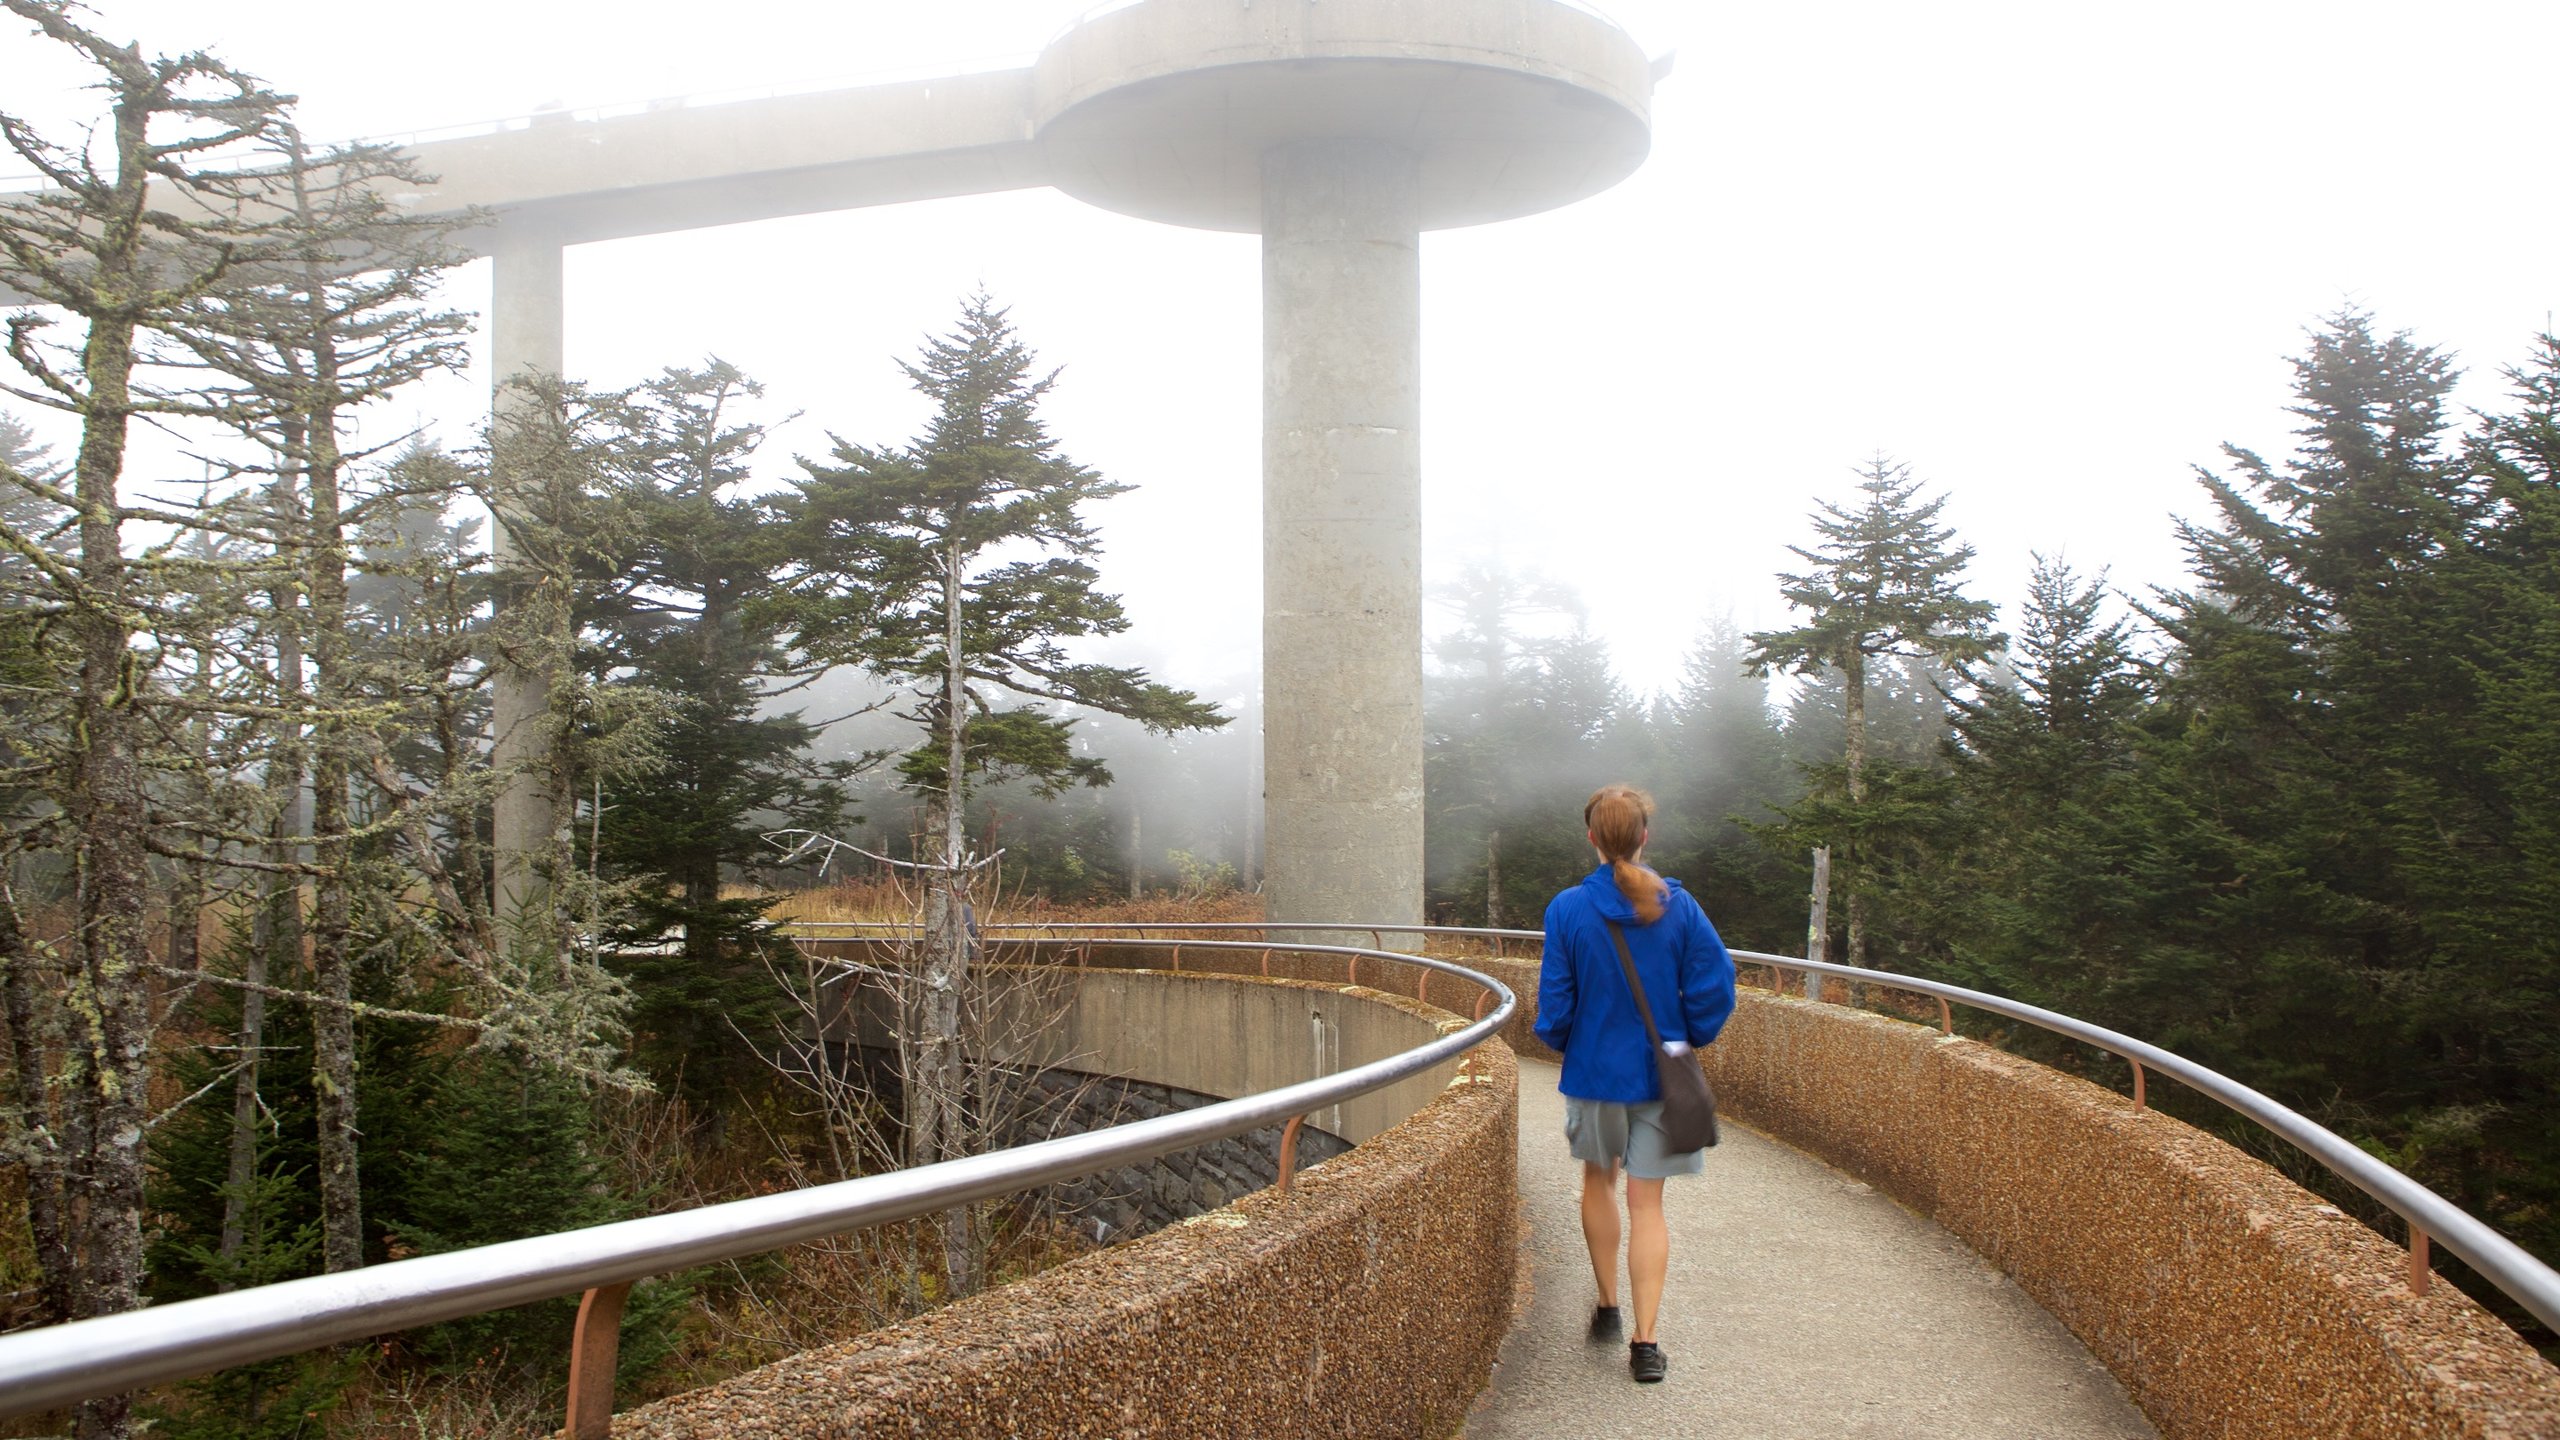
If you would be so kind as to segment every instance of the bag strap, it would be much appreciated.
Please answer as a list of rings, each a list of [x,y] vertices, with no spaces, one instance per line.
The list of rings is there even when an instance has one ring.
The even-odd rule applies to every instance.
[[[1662,1042],[1647,1000],[1631,958],[1631,954],[1618,923],[1603,918],[1609,932],[1650,1041],[1658,1051]]]

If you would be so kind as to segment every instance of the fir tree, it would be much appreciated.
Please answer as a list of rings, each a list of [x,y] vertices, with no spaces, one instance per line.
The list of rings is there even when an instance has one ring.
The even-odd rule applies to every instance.
[[[1813,568],[1780,577],[1783,597],[1810,618],[1794,629],[1752,633],[1749,662],[1757,674],[1783,668],[1802,675],[1837,670],[1843,690],[1843,775],[1846,800],[1854,813],[1866,799],[1868,748],[1866,700],[1870,665],[1885,657],[1923,658],[1950,665],[1983,659],[2002,640],[1990,627],[1994,608],[1960,593],[1959,578],[1975,554],[1938,521],[1946,496],[1923,500],[1908,468],[1878,455],[1862,473],[1857,489],[1864,498],[1853,510],[1825,502],[1812,520],[1819,539],[1814,547],[1789,547]],[[1842,847],[1849,862],[1848,964],[1864,965],[1866,952],[1865,910],[1855,845]]]
[[[1802,792],[1801,776],[1787,762],[1786,742],[1773,713],[1767,679],[1749,671],[1743,636],[1728,617],[1711,623],[1685,656],[1681,681],[1653,725],[1661,737],[1664,815],[1656,821],[1658,862],[1697,891],[1728,941],[1764,949],[1790,945],[1800,930],[1804,875],[1792,855],[1780,855],[1763,846],[1748,827],[1767,824]]]
[[[1056,374],[1041,376],[1003,311],[982,293],[964,304],[958,327],[901,368],[936,408],[923,434],[905,448],[877,449],[835,439],[831,464],[812,463],[781,511],[795,532],[795,558],[779,608],[794,651],[816,662],[858,665],[900,689],[924,741],[899,758],[899,774],[931,808],[923,1015],[906,1026],[920,1053],[907,1069],[909,1163],[923,1164],[967,1153],[966,1064],[960,1033],[961,986],[970,964],[966,795],[973,784],[1015,776],[1052,795],[1070,784],[1107,784],[1107,767],[1071,744],[1072,722],[1043,704],[1078,706],[1132,718],[1158,734],[1225,724],[1217,708],[1140,670],[1073,659],[1065,642],[1120,633],[1129,623],[1117,598],[1099,590],[1099,539],[1085,508],[1126,489],[1063,455],[1038,412]],[[966,1218],[955,1213],[946,1225],[946,1275],[954,1294],[974,1288]]]
[[[616,494],[633,539],[614,576],[582,596],[578,617],[598,678],[659,693],[670,707],[653,741],[660,761],[651,774],[618,787],[593,829],[599,860],[613,876],[647,880],[634,894],[623,968],[634,988],[632,1024],[644,1061],[662,1085],[678,1083],[710,1115],[763,1065],[741,1035],[760,1036],[778,1019],[778,996],[760,957],[773,942],[768,899],[724,896],[723,879],[777,858],[761,836],[786,825],[832,834],[846,815],[843,784],[864,761],[820,762],[809,754],[817,730],[798,713],[763,714],[767,695],[799,678],[785,659],[771,604],[789,533],[760,502],[740,495],[766,431],[740,413],[763,392],[734,367],[714,358],[698,369],[670,367],[635,391],[626,415],[632,432],[627,473]]]
[[[189,306],[274,250],[277,229],[258,215],[261,179],[221,165],[279,124],[285,98],[203,54],[153,58],[83,27],[63,0],[0,0],[0,9],[67,51],[91,72],[110,114],[75,144],[47,139],[20,117],[0,113],[0,139],[48,185],[40,201],[0,207],[0,283],[70,315],[81,330],[75,352],[43,334],[52,317],[28,310],[7,317],[7,352],[28,385],[11,393],[76,417],[81,433],[66,485],[49,484],[10,465],[2,488],[62,505],[78,519],[59,560],[37,538],[13,532],[6,545],[31,571],[29,603],[57,616],[66,664],[39,690],[47,721],[16,726],[20,742],[45,745],[20,772],[41,776],[73,878],[71,935],[59,950],[28,934],[12,903],[0,906],[0,985],[8,1013],[7,1142],[26,1168],[45,1319],[77,1319],[129,1310],[141,1301],[145,1163],[136,1139],[152,1124],[153,957],[146,925],[155,819],[147,774],[162,733],[146,659],[147,599],[176,562],[128,554],[128,525],[154,521],[193,529],[200,517],[141,504],[124,486],[128,438],[136,417],[201,410],[181,394],[152,388],[147,363],[155,335],[182,324]],[[81,1440],[130,1434],[130,1397],[84,1401],[74,1419]]]
[[[620,1190],[598,1149],[590,1106],[580,1085],[571,1077],[504,1052],[478,1049],[447,1057],[431,1103],[438,1125],[406,1159],[410,1177],[407,1219],[392,1228],[403,1245],[420,1253],[438,1253],[630,1218],[642,1211],[636,1200]],[[408,1339],[418,1357],[439,1368],[482,1370],[558,1395],[565,1376],[578,1301],[574,1296],[462,1319],[414,1333]],[[626,1310],[617,1371],[625,1380],[636,1379],[670,1352],[673,1321],[689,1282],[683,1277],[657,1277],[636,1287]]]

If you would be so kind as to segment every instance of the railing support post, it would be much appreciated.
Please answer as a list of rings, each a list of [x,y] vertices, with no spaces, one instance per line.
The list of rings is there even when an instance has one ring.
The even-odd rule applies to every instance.
[[[1295,1164],[1298,1137],[1306,1117],[1302,1115],[1291,1118],[1284,1128],[1281,1140],[1277,1168],[1277,1189],[1284,1198],[1290,1193]]]
[[[1951,1009],[1947,1000],[1942,996],[1937,998],[1938,1006],[1941,1012],[1942,1028],[1942,1033],[1949,1036],[1953,1035]]]
[[[2430,1238],[2425,1231],[2412,1222],[2409,1226],[2408,1278],[2411,1294],[2422,1296],[2428,1293],[2431,1277],[2430,1252]]]
[[[574,1332],[569,1378],[565,1432],[570,1440],[608,1440],[614,1408],[615,1379],[620,1324],[631,1282],[586,1290],[580,1305]]]
[[[2137,1060],[2132,1060],[2133,1080],[2133,1089],[2134,1109],[2139,1112],[2147,1109],[2146,1076],[2145,1067]]]

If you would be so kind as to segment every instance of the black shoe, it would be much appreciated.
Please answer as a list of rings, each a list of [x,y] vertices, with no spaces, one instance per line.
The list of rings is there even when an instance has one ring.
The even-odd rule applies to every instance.
[[[1588,1340],[1595,1344],[1615,1343],[1623,1333],[1620,1309],[1613,1306],[1596,1306],[1588,1328]]]
[[[1652,1342],[1631,1342],[1630,1347],[1630,1371],[1636,1383],[1659,1383],[1667,1375],[1667,1361],[1658,1345]]]

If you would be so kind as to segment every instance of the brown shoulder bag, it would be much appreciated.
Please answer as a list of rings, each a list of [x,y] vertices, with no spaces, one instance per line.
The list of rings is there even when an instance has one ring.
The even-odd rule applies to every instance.
[[[1615,921],[1605,921],[1646,1030],[1660,1079],[1664,1106],[1661,1119],[1669,1149],[1679,1154],[1715,1146],[1720,1140],[1714,1095],[1695,1051],[1685,1049],[1677,1054],[1665,1049],[1620,927]]]

